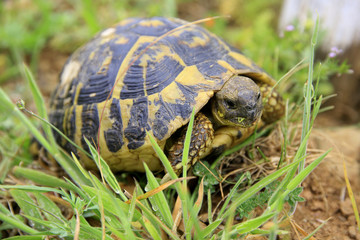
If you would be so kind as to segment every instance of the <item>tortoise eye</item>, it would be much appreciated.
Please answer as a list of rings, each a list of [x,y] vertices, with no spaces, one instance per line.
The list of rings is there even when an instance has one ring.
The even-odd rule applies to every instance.
[[[261,94],[259,93],[258,92],[257,99],[258,101],[261,97]]]
[[[229,99],[225,99],[225,103],[229,109],[235,109],[236,108],[236,104],[231,100]]]

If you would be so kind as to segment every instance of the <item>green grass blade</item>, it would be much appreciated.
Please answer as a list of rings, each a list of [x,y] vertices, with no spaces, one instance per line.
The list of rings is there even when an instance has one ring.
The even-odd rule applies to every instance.
[[[2,161],[0,163],[0,183],[3,183],[8,173],[11,168],[13,159],[5,155],[3,150],[2,150],[0,146],[0,153],[1,151],[3,155],[2,157]]]
[[[152,223],[152,222],[146,219],[145,218],[144,225],[145,227],[148,232],[152,238],[152,239],[156,240],[160,240],[162,239],[161,235],[157,230],[157,229]]]
[[[67,154],[61,151],[54,155],[54,157],[56,160],[67,173],[72,179],[75,182],[79,185],[91,185],[91,183],[78,167],[78,166],[72,158]]]
[[[80,162],[79,160],[73,152],[71,152],[71,156],[73,160],[74,163],[81,174],[86,180],[89,184],[86,185],[92,186],[91,185],[91,177],[89,173],[83,166]],[[65,152],[64,154],[66,154]]]
[[[45,186],[55,187],[59,187],[76,192],[77,192],[78,189],[74,188],[73,185],[72,185],[57,177],[44,173],[44,172],[28,168],[20,167],[17,166],[13,168],[14,175],[18,177],[23,177],[32,181],[38,184]]]
[[[32,198],[24,191],[15,189],[11,189],[9,192],[24,213],[25,214],[41,220],[43,219],[41,214],[38,208],[36,207],[34,202]],[[45,230],[45,229],[42,225],[32,222],[31,224],[33,225],[35,229],[40,230]]]
[[[256,230],[251,231],[251,234],[262,235],[268,235],[268,236],[270,235],[272,230],[254,229]],[[289,233],[289,231],[283,230],[277,230],[277,234],[280,235],[290,234]]]
[[[303,59],[299,62],[287,72],[278,80],[272,88],[273,89],[275,89],[278,85],[284,81],[285,81],[295,74],[295,73],[299,71],[307,66],[307,64],[304,64],[305,59]]]
[[[163,219],[163,222],[170,228],[174,225],[171,212],[170,207],[167,200],[162,190],[154,195],[149,199],[152,204],[153,209],[155,208],[159,210],[157,210],[161,215]],[[146,176],[148,181],[147,186],[150,187],[149,190],[155,189],[155,188],[159,187],[159,185],[156,179],[153,174],[147,166],[148,165],[144,164]]]
[[[138,191],[134,190],[133,197],[130,202],[129,207],[128,216],[127,214],[127,219],[130,223],[132,221],[135,213],[136,202],[137,196],[137,192]]]
[[[187,193],[186,195],[185,193],[180,195],[183,211],[183,220],[185,227],[185,235],[187,239],[191,238],[191,229],[195,223],[195,227],[198,227],[197,222],[193,222],[198,220],[197,219],[196,217],[190,217],[191,214],[194,214],[193,210],[189,203],[190,203]],[[188,159],[190,148],[191,138],[193,127],[195,115],[195,108],[193,108],[187,128],[183,149],[182,159],[183,177],[186,178],[187,174],[187,166],[189,159]],[[186,189],[187,189],[187,182],[188,181],[184,180],[182,186],[181,192]]]
[[[31,215],[24,214],[22,215],[30,221],[31,222],[36,224],[34,225],[38,225],[41,226],[45,229],[47,229],[54,228],[57,224],[58,223],[53,223],[53,222],[42,219],[40,219],[36,217],[31,216]],[[62,226],[64,226],[63,223]],[[34,207],[36,207],[35,205]],[[67,227],[66,225],[65,227]],[[63,227],[62,228],[63,230]]]
[[[316,229],[307,236],[304,238],[303,239],[303,240],[307,240],[311,239],[314,234],[318,231],[327,223],[329,219],[328,219],[324,221],[316,228]]]
[[[331,150],[331,149],[327,151],[314,161],[310,164],[304,169],[296,176],[290,182],[287,187],[288,192],[289,191],[292,191],[312,172],[320,163],[327,155]]]
[[[6,240],[4,239],[8,240],[43,240],[44,238],[44,236],[33,236],[27,235],[23,235],[21,236],[16,236],[3,239]]]
[[[0,204],[0,212],[7,214],[7,215],[11,215],[11,213],[9,209],[2,204]],[[2,192],[4,192],[3,190]]]
[[[222,215],[228,206],[230,202],[233,198],[234,197],[236,192],[237,192],[238,188],[245,178],[245,175],[242,175],[231,190],[230,191],[230,192],[218,214],[220,216]]]
[[[180,239],[175,232],[174,232],[163,223],[158,217],[153,214],[152,210],[146,207],[142,204],[139,202],[137,202],[137,206],[143,211],[143,213],[146,217],[146,218],[150,220],[154,226],[159,226],[169,235],[170,239],[179,240],[181,240]]]
[[[300,145],[294,157],[294,161],[299,163],[305,159],[306,155],[304,155],[304,152],[306,152],[307,142],[311,132],[310,130],[305,136]],[[280,185],[285,186],[289,185],[288,184],[294,177],[298,168],[295,167],[290,169],[283,180],[282,180]],[[270,203],[274,202],[280,194],[282,192],[282,188],[279,188],[278,186],[278,188],[270,199],[269,202]]]
[[[90,150],[92,156],[99,169],[105,180],[113,190],[116,194],[120,195],[125,202],[127,198],[124,194],[116,178],[108,165],[101,156],[99,156],[97,151],[93,145],[87,140],[89,139],[84,138]],[[98,161],[96,160],[99,159],[100,161],[100,166]]]
[[[136,239],[135,234],[131,226],[131,221],[128,221],[127,213],[129,213],[130,205],[123,202],[115,197],[105,189],[105,190],[93,188],[94,187],[84,186],[84,191],[92,198],[94,203],[97,203],[101,202],[104,209],[104,213],[106,217],[106,225],[110,225],[115,226],[117,221],[121,227],[125,232],[128,239]],[[132,221],[136,221],[142,217],[139,211],[135,210],[133,214],[134,216]],[[98,203],[97,207],[99,207]]]
[[[43,213],[46,219],[54,223],[62,224],[63,225],[67,223],[67,219],[64,218],[60,209],[55,203],[43,194],[37,192],[33,192],[33,194],[35,197],[40,208],[43,209]]]
[[[55,188],[45,187],[30,185],[0,185],[2,189],[12,189],[23,190],[27,192],[55,192],[60,194],[63,192],[60,190]]]
[[[80,239],[101,239],[112,240],[114,239],[107,234],[105,234],[105,238],[103,238],[103,232],[99,229],[88,225],[84,225],[82,224],[80,228]],[[131,239],[133,238],[128,238]]]
[[[279,184],[273,193],[268,201],[268,205],[272,205],[281,195],[286,187],[288,185],[292,178],[290,178],[291,174],[288,173],[284,178]],[[296,171],[297,167],[296,166],[294,171]]]
[[[106,211],[110,214],[118,215],[122,215],[125,213],[129,212],[129,209],[130,205],[125,203],[116,197],[106,189],[99,189],[92,187],[87,186],[83,186],[84,191],[92,198],[94,202],[98,202],[98,198],[100,197]],[[134,217],[133,221],[135,221],[141,217],[141,215],[139,211],[135,210]]]
[[[286,197],[292,191],[312,172],[320,163],[330,151],[329,149],[328,151],[323,154],[318,158],[310,164],[297,175],[295,177],[291,177],[296,170],[296,168],[294,168],[290,171],[291,173],[287,175],[283,181],[288,182],[288,184],[280,184],[281,186],[278,186],[278,190],[281,187],[281,190],[276,193],[276,197],[272,196],[271,200],[269,202],[269,206],[266,212],[270,212],[276,209],[279,211],[281,211],[283,204],[283,202]],[[281,193],[281,192],[285,188],[286,190]]]
[[[45,103],[39,88],[38,87],[34,78],[29,68],[24,64],[23,65],[23,71],[33,96],[34,101],[40,117],[47,120],[48,118],[46,107]],[[52,146],[56,145],[54,137],[51,128],[48,124],[42,123],[42,126],[46,135]]]
[[[209,235],[214,232],[223,221],[222,219],[219,219],[215,221],[210,224],[205,228],[202,230],[201,235],[202,235],[204,239]]]
[[[2,211],[0,211],[0,220],[4,222],[6,222],[11,225],[15,228],[20,230],[29,234],[38,234],[39,232],[39,231],[31,227],[30,227],[24,223],[18,218],[10,213],[5,213]]]
[[[171,164],[167,158],[167,157],[156,141],[156,139],[148,132],[147,131],[147,136],[148,136],[153,148],[163,165],[165,169],[172,179],[177,179],[178,177],[172,167]]]
[[[119,228],[114,228],[113,226],[109,225],[107,225],[108,230],[111,231],[113,238],[111,239],[115,239],[114,235],[115,236],[119,238],[117,239],[127,239],[127,237],[126,233],[119,231]]]
[[[302,140],[304,139],[306,134],[310,131],[311,112],[312,101],[314,92],[313,85],[313,76],[314,64],[315,46],[317,41],[319,26],[319,18],[317,18],[316,21],[311,42],[310,58],[309,63],[308,79],[307,82],[305,86],[304,97],[304,103],[303,122],[301,138]],[[299,165],[299,171],[301,171],[305,166],[305,158]],[[306,147],[305,150],[302,154],[304,157],[306,153]]]
[[[259,227],[263,224],[265,223],[275,215],[274,213],[269,213],[271,214],[264,214],[256,218],[250,219],[246,221],[241,223],[234,226],[232,227],[236,229],[236,234],[242,234],[247,233],[258,228]]]
[[[296,167],[294,167],[289,170],[286,175],[277,188],[274,192],[270,199],[269,198],[268,204],[271,205],[277,200],[282,193],[284,189],[294,177],[298,168]],[[298,161],[303,159],[306,157],[300,158],[304,155],[302,154],[305,150],[306,151],[307,142],[310,135],[310,130],[306,135],[302,142],[301,142],[299,147],[294,157],[294,161]]]
[[[182,159],[182,163],[183,169],[186,169],[183,172],[183,177],[186,178],[188,157],[189,155],[189,151],[191,140],[192,131],[194,122],[195,114],[195,108],[193,108],[189,123],[188,124],[185,138],[183,152]],[[186,182],[185,180],[184,182]]]
[[[320,111],[320,109],[322,102],[323,98],[321,95],[317,100],[316,98],[313,106],[313,110],[312,110],[313,112],[310,124],[310,126],[313,126],[315,120],[317,116]]]

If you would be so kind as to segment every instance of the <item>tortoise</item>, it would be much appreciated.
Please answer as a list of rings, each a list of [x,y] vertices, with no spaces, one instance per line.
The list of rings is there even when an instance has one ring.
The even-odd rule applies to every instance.
[[[193,110],[196,112],[190,147],[189,166],[205,156],[216,156],[226,149],[246,139],[256,127],[276,121],[284,114],[284,106],[282,97],[272,89],[276,81],[242,53],[202,27],[176,18],[153,17],[155,18],[130,18],[98,33],[94,38],[74,52],[66,62],[60,75],[60,81],[51,98],[49,120],[61,131],[78,145],[89,151],[84,136],[100,148],[100,153],[113,171],[144,171],[144,162],[153,171],[162,170],[163,166],[154,151],[147,134],[152,134],[160,147],[164,150],[176,171],[181,172],[181,162],[185,131]],[[95,162],[55,132],[56,141],[67,151],[76,154],[88,169],[96,168]]]

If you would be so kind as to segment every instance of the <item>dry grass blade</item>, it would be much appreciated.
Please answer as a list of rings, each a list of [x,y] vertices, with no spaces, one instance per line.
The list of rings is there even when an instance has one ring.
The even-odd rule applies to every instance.
[[[349,182],[346,166],[345,161],[346,160],[342,159],[343,163],[344,175],[345,180],[347,189],[348,191],[349,197],[351,200],[352,205],[358,228],[359,232],[360,230],[360,222],[359,213],[357,207],[356,201],[351,187],[350,180]]]
[[[179,182],[185,180],[189,180],[194,178],[196,177],[187,177],[185,178],[180,178],[172,180],[169,181],[163,184],[156,188],[149,191],[144,194],[141,195],[136,198],[137,200],[141,200],[146,199],[164,190],[173,184],[177,182]],[[129,200],[124,203],[130,204],[131,200]]]
[[[198,193],[198,197],[197,200],[196,200],[194,205],[198,208],[200,208],[201,207],[204,195],[204,176],[201,180],[199,187]]]
[[[74,240],[78,240],[79,239],[80,231],[80,214],[78,210],[79,209],[75,209],[76,215],[76,222],[74,236]]]
[[[174,224],[172,228],[173,231],[177,231],[176,230],[179,226],[180,222],[182,218],[182,206],[180,197],[178,196],[175,203],[172,215],[173,221],[174,219]]]
[[[302,238],[302,236],[301,238],[299,234],[300,232],[303,236],[307,236],[308,234],[303,228],[294,221],[290,221],[291,224],[293,228],[296,233],[297,237],[297,239],[301,240]],[[316,240],[316,238],[312,237],[308,240]]]

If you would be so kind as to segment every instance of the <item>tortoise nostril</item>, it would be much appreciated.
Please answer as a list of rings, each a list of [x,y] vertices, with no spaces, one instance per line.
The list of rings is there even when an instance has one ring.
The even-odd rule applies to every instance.
[[[248,111],[247,118],[249,120],[252,122],[254,122],[257,118],[257,111],[255,110],[250,110],[252,111]]]
[[[249,111],[255,111],[257,108],[257,102],[253,102],[255,103],[248,103],[245,107],[246,110]]]

